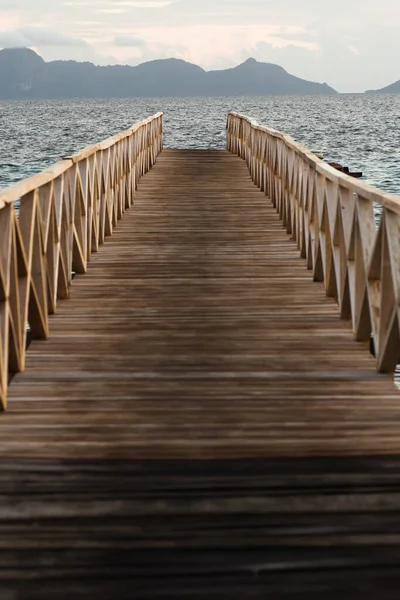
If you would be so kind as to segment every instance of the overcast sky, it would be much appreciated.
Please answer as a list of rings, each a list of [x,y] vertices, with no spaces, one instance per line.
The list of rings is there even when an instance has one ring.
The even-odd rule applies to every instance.
[[[98,64],[124,63],[133,65],[155,58],[177,57],[193,62],[207,69],[232,67],[253,55],[257,60],[279,64],[293,74],[313,81],[326,82],[341,92],[361,92],[371,88],[379,88],[400,79],[400,0],[336,0],[332,2],[321,0],[0,0],[0,47],[27,46],[37,51],[45,60],[64,59],[89,60]]]

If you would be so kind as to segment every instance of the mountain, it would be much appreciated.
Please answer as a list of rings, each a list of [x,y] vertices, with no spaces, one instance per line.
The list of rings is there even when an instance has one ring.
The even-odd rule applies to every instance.
[[[118,97],[159,97],[256,95],[289,94],[336,94],[335,90],[327,85],[306,81],[290,74],[279,66],[250,59],[232,69],[213,71],[206,71],[198,66],[179,59],[166,59],[150,61],[135,67],[127,66],[97,66],[89,62],[61,61],[46,62],[37,54],[25,47],[0,50],[0,99],[64,98],[81,97],[91,98]]]
[[[377,94],[381,93],[383,94],[400,93],[400,80],[399,80],[395,82],[383,88],[382,88],[375,90],[368,90],[364,93],[369,94]]]
[[[47,71],[46,64],[42,58],[32,50],[26,49],[3,49],[0,53],[0,97],[6,97],[21,94],[29,94],[32,90],[38,86],[43,86],[47,79]]]
[[[311,94],[331,94],[336,92],[325,83],[321,84],[307,81],[291,75],[281,67],[275,64],[258,62],[254,58],[250,58],[243,63],[231,69],[220,71],[211,71],[207,74],[210,80],[213,84],[213,89],[218,89],[218,95],[227,95],[231,96],[238,95]]]

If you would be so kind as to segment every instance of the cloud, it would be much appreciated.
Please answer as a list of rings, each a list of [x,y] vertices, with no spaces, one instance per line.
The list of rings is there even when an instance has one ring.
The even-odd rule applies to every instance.
[[[0,32],[5,31],[12,28],[16,28],[19,26],[20,20],[20,16],[18,13],[14,12],[10,12],[2,13],[0,10]]]
[[[107,14],[111,15],[116,14],[114,15],[123,14],[129,12],[128,9],[122,8],[98,8],[97,11],[99,13]]]
[[[45,60],[60,59],[90,60],[99,64],[118,62],[133,64],[146,60],[171,56],[194,62],[207,69],[230,67],[253,55],[258,59],[280,64],[291,73],[314,81],[325,81],[340,91],[360,91],[385,85],[400,78],[400,69],[397,58],[400,51],[400,2],[396,0],[336,0],[334,11],[331,5],[320,0],[285,0],[281,3],[274,0],[60,0],[0,0],[0,46],[26,46],[38,48]]]
[[[144,47],[145,45],[145,41],[140,38],[133,36],[116,36],[113,40],[113,45],[117,46],[118,47],[126,47],[131,48]]]
[[[0,47],[6,47],[23,46],[27,47],[34,46],[60,46],[64,47],[79,46],[87,46],[87,43],[83,40],[39,27],[33,27],[29,28],[24,28],[17,30],[0,31]]]
[[[133,8],[151,8],[155,9],[164,7],[173,4],[175,0],[147,0],[137,1],[133,0],[129,1],[117,1],[113,2],[114,5],[119,6],[127,6]]]

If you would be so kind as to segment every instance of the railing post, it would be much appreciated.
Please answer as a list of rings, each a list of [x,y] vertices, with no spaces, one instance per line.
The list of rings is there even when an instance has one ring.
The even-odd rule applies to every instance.
[[[307,149],[294,141],[288,136],[271,128],[259,126],[247,117],[229,112],[227,124],[227,149],[245,160],[254,183],[270,198],[288,232],[297,245],[301,256],[313,274],[314,280],[323,282],[327,294],[338,301],[341,318],[351,318],[355,339],[366,340],[373,334],[378,371],[393,371],[400,358],[400,198],[377,190],[361,181],[357,181],[329,166]],[[374,214],[375,203],[382,205],[382,218],[377,226]]]
[[[73,271],[84,274],[92,252],[96,252],[132,202],[134,190],[141,176],[153,166],[162,147],[162,112],[99,144],[90,146],[74,156],[64,159],[49,169],[0,192],[0,407],[6,409],[9,373],[24,370],[27,327],[29,323],[32,337],[45,338],[49,335],[48,315],[56,311],[58,300],[68,298]],[[17,216],[14,204],[17,199],[20,203],[19,216]]]

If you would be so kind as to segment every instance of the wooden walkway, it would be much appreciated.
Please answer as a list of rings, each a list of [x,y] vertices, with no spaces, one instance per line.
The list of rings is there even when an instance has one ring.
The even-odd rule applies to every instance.
[[[16,376],[9,389],[9,411],[1,417],[0,597],[28,599],[89,598],[193,598],[330,598],[397,598],[400,587],[400,394],[388,376],[377,374],[366,344],[354,342],[349,323],[339,319],[337,305],[311,277],[269,202],[251,181],[244,162],[225,151],[164,151],[152,171],[142,179],[134,206],[119,223],[117,231],[93,257],[87,275],[75,277],[71,300],[63,302],[50,322],[51,338],[31,343],[25,372]]]

